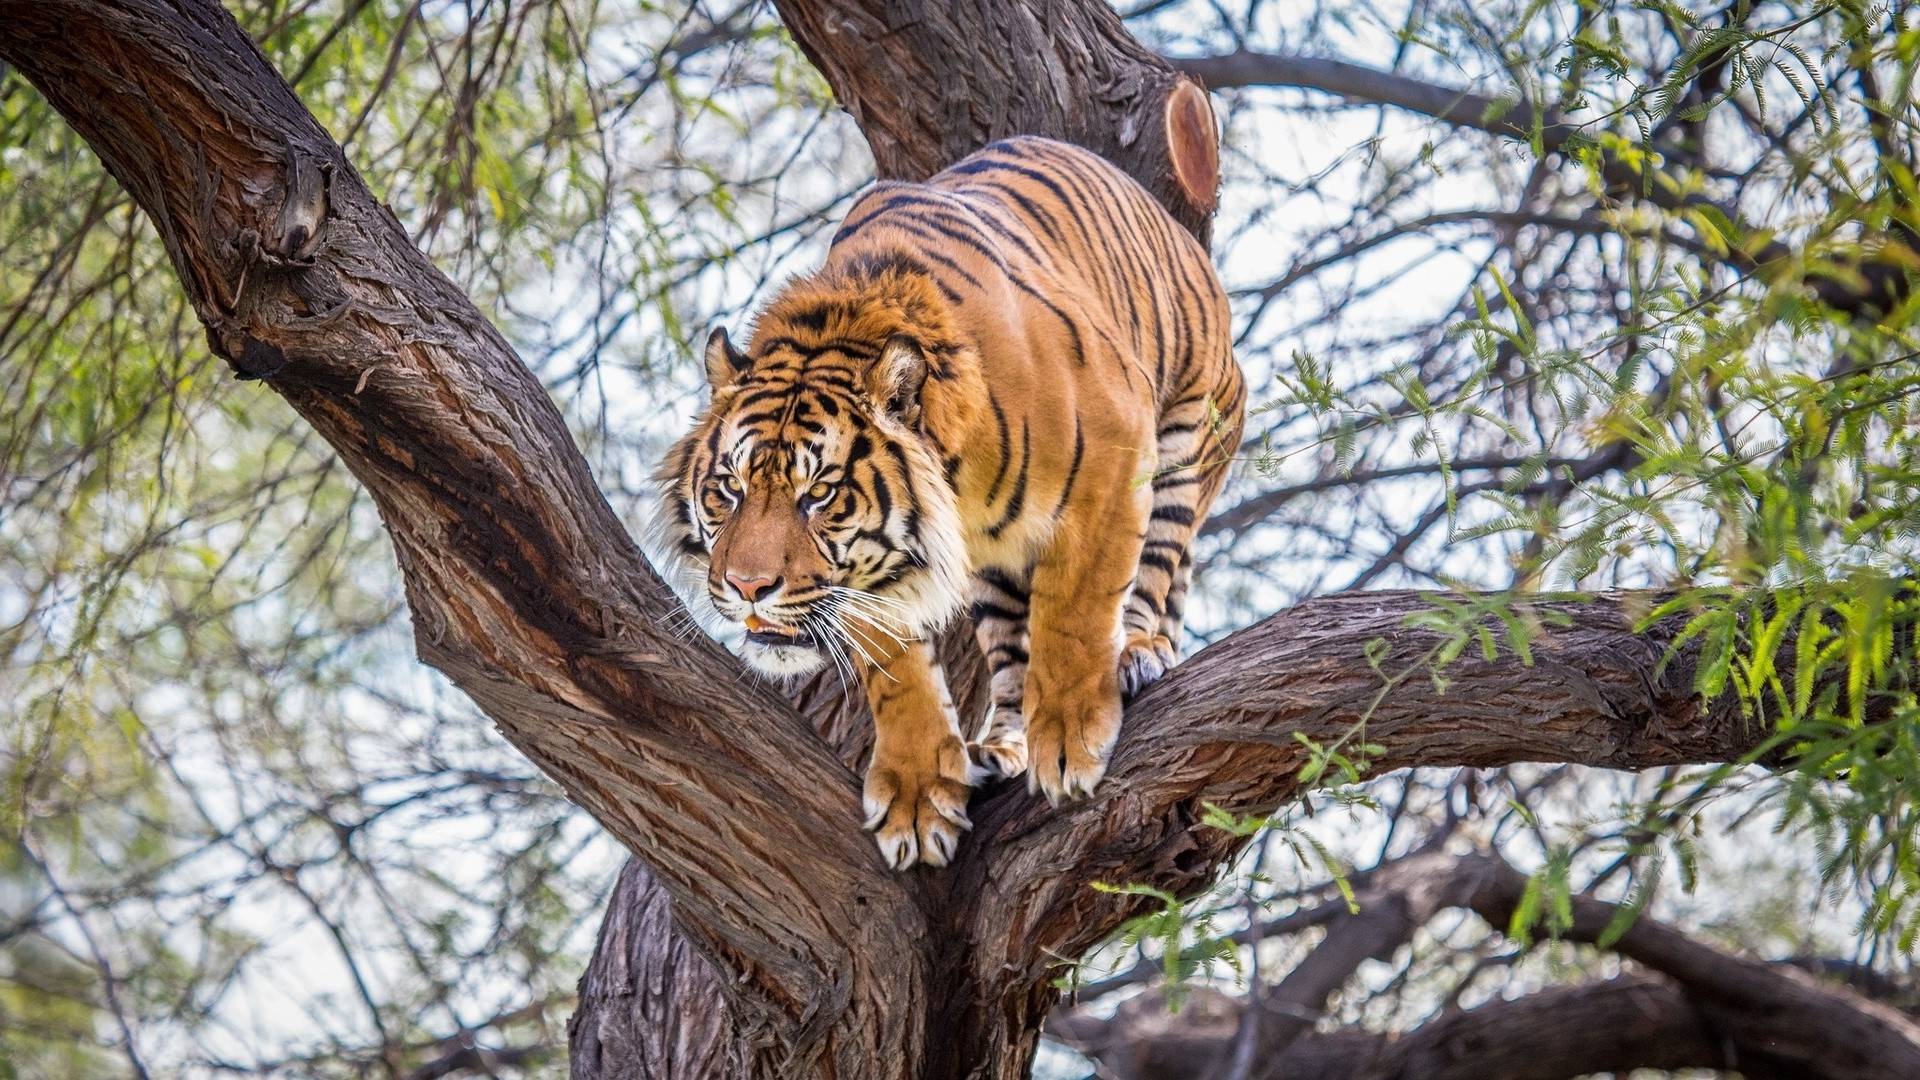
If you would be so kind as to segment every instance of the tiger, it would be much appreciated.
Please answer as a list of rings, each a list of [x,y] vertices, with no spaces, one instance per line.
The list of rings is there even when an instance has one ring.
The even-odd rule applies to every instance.
[[[782,285],[758,314],[744,350],[719,326],[705,342],[709,402],[657,471],[663,544],[703,586],[714,611],[741,635],[742,659],[770,676],[801,675],[832,664],[863,688],[876,728],[863,788],[864,823],[892,868],[948,865],[966,829],[969,792],[982,781],[1021,775],[1054,806],[1090,794],[1103,777],[1126,701],[1177,663],[1196,535],[1241,441],[1246,390],[1233,354],[1227,298],[1202,245],[1133,179],[1094,152],[1040,137],[1020,137],[993,143],[923,182],[877,182],[850,206],[819,269]],[[966,739],[930,640],[966,610],[990,671],[990,707],[982,729]]]

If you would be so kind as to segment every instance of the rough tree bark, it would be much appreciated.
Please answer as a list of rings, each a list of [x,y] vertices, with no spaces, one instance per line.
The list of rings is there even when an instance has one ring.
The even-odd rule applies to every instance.
[[[1435,643],[1402,621],[1426,602],[1407,592],[1329,598],[1282,613],[1199,654],[1131,706],[1107,781],[1094,799],[1054,813],[1013,784],[976,798],[975,829],[948,871],[890,875],[858,822],[859,723],[823,709],[807,716],[713,645],[671,632],[677,604],[606,505],[553,405],[504,340],[418,250],[250,40],[214,0],[0,0],[0,50],[84,136],[154,223],[217,354],[284,397],[332,445],[368,490],[395,542],[421,656],[467,692],[508,737],[644,862],[611,918],[576,1035],[580,1076],[645,1075],[620,1024],[643,1021],[673,1040],[674,1076],[1009,1077],[1024,1075],[1057,994],[1052,977],[1141,907],[1141,899],[1095,892],[1094,881],[1141,881],[1183,893],[1202,888],[1242,843],[1199,824],[1203,803],[1263,813],[1296,794],[1297,730],[1327,743],[1358,725],[1387,750],[1378,768],[1555,760],[1624,768],[1737,759],[1762,743],[1765,733],[1690,692],[1689,654],[1660,666],[1673,624],[1635,633],[1636,597],[1540,603],[1568,621],[1543,630],[1531,668],[1511,656],[1455,663],[1449,693],[1416,676],[1385,696],[1363,649],[1378,638],[1410,661]],[[1073,137],[1110,153],[1149,183],[1200,233],[1212,195],[1205,151],[1165,147],[1198,131],[1186,85],[1091,0],[980,0],[901,19],[889,3],[795,2],[780,5],[796,33],[869,127],[885,172],[922,172],[989,137],[1026,131]],[[948,87],[946,116],[917,116],[927,101],[886,95],[916,84]],[[639,981],[625,1021],[603,1004],[624,978]]]

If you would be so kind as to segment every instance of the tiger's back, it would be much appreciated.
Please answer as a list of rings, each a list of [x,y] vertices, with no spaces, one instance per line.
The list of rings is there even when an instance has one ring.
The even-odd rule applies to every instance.
[[[834,239],[826,268],[907,254],[919,258],[976,342],[989,385],[1011,400],[1053,386],[1077,387],[1101,401],[1145,407],[1156,415],[1210,390],[1241,404],[1240,376],[1233,360],[1227,300],[1204,249],[1133,179],[1099,156],[1078,147],[1034,136],[998,141],[923,183],[879,183],[855,203]]]

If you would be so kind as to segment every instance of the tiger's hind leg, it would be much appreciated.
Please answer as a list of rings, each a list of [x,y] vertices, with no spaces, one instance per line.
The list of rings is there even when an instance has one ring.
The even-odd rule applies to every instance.
[[[1178,662],[1185,603],[1192,570],[1192,543],[1226,478],[1229,459],[1237,448],[1240,432],[1240,402],[1236,378],[1232,383],[1231,411],[1216,405],[1214,396],[1203,394],[1177,402],[1163,416],[1157,438],[1158,466],[1152,482],[1153,503],[1123,623],[1125,638],[1118,662],[1122,693],[1130,698],[1157,680]]]
[[[1030,572],[987,567],[975,572],[972,609],[977,643],[989,666],[991,711],[985,723],[985,730],[967,746],[974,761],[989,777],[1005,778],[1023,774],[1028,766],[1024,692],[1029,659],[1028,613],[1030,601]]]
[[[1093,454],[1078,483],[1087,498],[1065,505],[1056,532],[1042,550],[1032,573],[1029,628],[1032,656],[1025,689],[1029,751],[1028,788],[1045,793],[1051,805],[1090,794],[1104,774],[1123,714],[1118,668],[1124,604],[1134,576],[1150,507],[1151,492],[1131,482],[1141,466],[1133,453],[1109,453],[1095,466]],[[1145,432],[1115,434],[1137,446],[1145,441]]]

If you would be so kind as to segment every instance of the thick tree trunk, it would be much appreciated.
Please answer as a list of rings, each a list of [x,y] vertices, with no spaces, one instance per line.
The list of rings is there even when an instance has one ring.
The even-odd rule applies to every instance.
[[[572,1071],[575,1076],[673,1078],[677,1080],[719,1080],[744,1074],[746,1064],[733,1058],[737,1040],[731,1037],[736,1022],[714,967],[673,924],[671,898],[638,860],[629,860],[610,898],[595,954],[579,986],[581,1005],[568,1026]]]
[[[672,632],[678,606],[599,494],[555,407],[502,338],[416,248],[249,39],[214,0],[0,0],[0,50],[86,138],[153,221],[217,353],[279,393],[334,447],[372,496],[396,545],[421,656],[470,694],[508,737],[644,862],[619,892],[574,1030],[577,1074],[950,1079],[1025,1075],[1061,968],[1142,909],[1142,899],[1094,891],[1095,881],[1137,881],[1188,894],[1205,886],[1243,842],[1200,824],[1204,804],[1264,813],[1297,794],[1301,733],[1328,744],[1360,725],[1385,751],[1376,768],[1555,760],[1626,768],[1737,759],[1763,742],[1765,732],[1691,693],[1689,654],[1660,665],[1674,622],[1636,634],[1634,596],[1525,605],[1565,617],[1541,630],[1532,667],[1511,656],[1454,663],[1447,692],[1416,675],[1385,696],[1369,643],[1410,664],[1437,644],[1404,620],[1428,602],[1414,593],[1324,599],[1278,615],[1196,656],[1130,707],[1108,778],[1094,798],[1055,812],[1014,784],[978,796],[972,833],[948,871],[891,875],[859,825],[857,763],[866,729],[817,688],[790,702],[747,676],[722,649]],[[884,173],[922,173],[991,137],[1025,131],[1075,138],[1124,163],[1202,236],[1213,193],[1211,119],[1167,67],[1128,39],[1105,5],[1085,0],[910,5],[872,3],[782,3],[793,28],[873,136]]]

